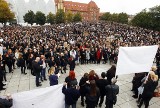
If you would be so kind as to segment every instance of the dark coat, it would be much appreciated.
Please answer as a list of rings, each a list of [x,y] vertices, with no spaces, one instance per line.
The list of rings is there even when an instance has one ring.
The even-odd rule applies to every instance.
[[[86,88],[87,84],[86,81],[88,81],[88,78],[86,78],[82,77],[80,80],[79,84],[80,88],[80,91],[81,95],[85,95],[86,93]]]
[[[78,83],[76,78],[72,80],[72,78],[71,80],[69,76],[65,78],[65,82],[67,83],[67,88],[71,87],[71,82],[76,80],[77,83],[76,86]]]
[[[71,88],[67,88],[64,86],[63,85],[62,92],[65,96],[65,103],[68,105],[70,105],[77,104],[75,103],[79,100],[78,99],[80,96],[79,90],[76,89],[72,87]]]
[[[145,98],[149,98],[153,97],[154,90],[155,90],[158,85],[158,81],[149,80],[149,82],[148,80],[146,84],[144,84],[144,90],[142,94],[142,97]]]
[[[36,74],[40,74],[42,67],[35,61],[33,61],[32,64],[33,72]]]
[[[98,87],[96,87],[96,96],[91,96],[90,94],[91,88],[88,86],[86,89],[87,94],[86,95],[86,100],[87,108],[95,108],[98,103],[99,95],[100,97],[100,92]]]
[[[107,94],[105,93],[106,91],[105,87],[109,84],[107,80],[108,79],[100,79],[96,81],[96,84],[100,91],[101,96],[105,96]]]
[[[108,85],[105,87],[106,91],[106,96],[107,100],[113,101],[111,100],[116,99],[117,99],[117,96],[116,96],[119,92],[119,86],[117,85]]]
[[[12,99],[9,100],[0,98],[0,108],[10,108],[11,107],[13,103],[12,104]]]

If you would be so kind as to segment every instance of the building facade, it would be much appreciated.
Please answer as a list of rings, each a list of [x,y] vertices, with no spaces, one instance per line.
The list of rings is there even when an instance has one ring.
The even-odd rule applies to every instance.
[[[78,12],[81,14],[83,22],[84,21],[98,21],[99,19],[99,12],[100,10],[94,1],[91,0],[88,4],[76,2],[69,1],[59,0],[55,0],[55,5],[56,13],[58,9],[63,9],[65,13],[66,12],[70,11],[74,14],[76,14]]]

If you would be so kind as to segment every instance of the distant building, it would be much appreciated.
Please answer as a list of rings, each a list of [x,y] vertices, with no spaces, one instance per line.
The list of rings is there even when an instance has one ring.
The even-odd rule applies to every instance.
[[[70,11],[74,14],[77,14],[75,13],[80,12],[81,16],[82,16],[82,20],[85,21],[98,21],[99,19],[99,15],[100,7],[99,9],[95,2],[91,0],[88,4],[76,2],[69,1],[59,0],[55,0],[55,7],[56,13],[58,9],[62,9],[66,12]]]

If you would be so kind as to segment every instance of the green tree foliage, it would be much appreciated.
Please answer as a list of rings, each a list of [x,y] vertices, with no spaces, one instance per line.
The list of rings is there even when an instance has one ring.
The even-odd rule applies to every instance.
[[[78,12],[74,15],[73,20],[75,22],[77,22],[82,21],[82,17],[80,13]]]
[[[147,12],[148,11],[144,10],[139,13],[133,18],[131,22],[132,24],[132,25],[141,27],[149,29],[151,29],[155,30],[160,31],[160,6],[157,6],[152,8]]]
[[[64,23],[65,21],[65,14],[63,10],[64,9],[59,9],[56,14],[56,23]]]
[[[55,22],[55,17],[56,19],[55,15],[50,12],[47,16],[46,19],[47,17],[46,21],[47,19],[47,23],[54,24]]]
[[[125,13],[122,13],[118,14],[118,22],[123,24],[127,24],[128,22],[128,15]]]
[[[104,13],[100,18],[100,20],[102,20],[109,21],[111,16],[112,15],[108,12]]]
[[[35,20],[36,24],[44,25],[46,20],[45,14],[40,11],[37,11],[35,16]]]
[[[73,20],[73,15],[71,11],[68,11],[66,14],[66,21],[68,22],[72,22]]]
[[[128,23],[128,15],[125,13],[116,14],[116,13],[111,14],[108,12],[104,13],[100,18],[100,20],[110,21],[122,23],[125,24],[123,23]]]
[[[24,21],[32,25],[35,21],[34,18],[35,20],[35,15],[33,11],[31,11],[31,10],[27,12],[23,17]]]
[[[7,0],[0,0],[0,22],[2,23],[6,23],[8,20],[8,22],[14,19],[15,17],[14,13],[12,12],[11,11],[9,6],[11,6],[5,1]]]
[[[114,13],[110,16],[109,20],[115,22],[119,21],[118,20],[118,14]]]

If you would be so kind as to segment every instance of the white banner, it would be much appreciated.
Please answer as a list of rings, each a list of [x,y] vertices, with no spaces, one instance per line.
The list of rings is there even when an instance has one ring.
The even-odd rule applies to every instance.
[[[117,64],[116,75],[118,75],[134,73],[149,72],[153,64],[154,59],[158,48],[158,45],[153,45],[155,46],[150,46],[134,47],[120,47],[119,50],[118,60]]]
[[[12,95],[13,99],[13,108],[64,108],[65,103],[64,94],[63,95],[62,90],[63,84],[61,84],[59,85],[52,86],[50,87],[37,89],[35,90],[27,91],[19,93],[17,93]]]

